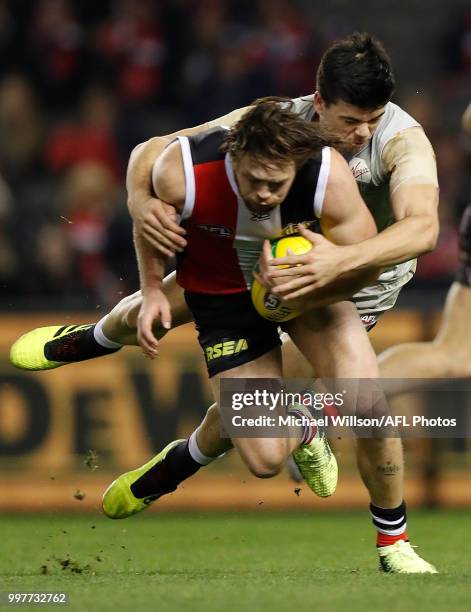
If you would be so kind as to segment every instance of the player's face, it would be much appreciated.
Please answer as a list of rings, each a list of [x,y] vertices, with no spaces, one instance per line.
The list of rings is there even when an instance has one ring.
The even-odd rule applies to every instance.
[[[296,167],[294,161],[279,163],[260,160],[249,155],[242,155],[239,159],[234,161],[233,165],[236,180],[240,195],[251,212],[262,213],[270,210],[281,204],[287,196],[296,174]]]
[[[317,91],[314,97],[315,109],[319,117],[320,122],[336,136],[340,138],[343,144],[339,147],[346,155],[357,153],[367,145],[380,121],[385,111],[384,107],[371,110],[365,110],[342,101],[327,105]]]

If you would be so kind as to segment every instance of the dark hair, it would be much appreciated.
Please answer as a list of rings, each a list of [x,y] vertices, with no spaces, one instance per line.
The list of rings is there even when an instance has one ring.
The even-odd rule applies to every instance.
[[[294,104],[290,98],[270,97],[256,100],[250,109],[226,134],[221,148],[236,159],[241,155],[247,153],[259,159],[267,161],[294,161],[298,167],[317,154],[325,146],[335,146],[339,142],[317,123],[307,122],[298,114],[292,111]]]
[[[393,95],[395,82],[390,60],[381,42],[368,33],[360,33],[356,32],[350,36],[336,42],[326,51],[321,60],[317,74],[317,89],[327,105],[334,103],[340,100],[366,110],[375,109],[385,105]]]

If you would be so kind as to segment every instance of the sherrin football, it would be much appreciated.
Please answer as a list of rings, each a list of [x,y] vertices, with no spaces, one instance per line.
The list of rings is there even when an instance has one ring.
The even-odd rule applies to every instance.
[[[281,298],[271,293],[255,279],[252,281],[251,293],[252,301],[257,312],[264,318],[274,322],[286,322],[300,315],[301,311],[289,306],[281,300]],[[301,255],[311,250],[312,246],[311,242],[299,235],[295,235],[271,241],[273,257],[278,258],[286,256],[288,248],[296,255]],[[255,267],[255,271],[259,271],[258,264]],[[287,266],[279,266],[281,268]]]

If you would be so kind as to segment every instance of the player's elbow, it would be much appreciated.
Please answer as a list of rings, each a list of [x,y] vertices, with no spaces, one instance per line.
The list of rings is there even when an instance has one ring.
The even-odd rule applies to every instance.
[[[424,216],[423,229],[421,233],[422,247],[421,254],[423,254],[432,251],[435,247],[437,243],[439,232],[439,222],[436,216],[429,216],[425,217]]]
[[[130,173],[138,163],[139,164],[146,155],[152,158],[152,162],[159,153],[170,141],[167,136],[156,136],[158,137],[153,137],[148,140],[138,144],[132,149],[128,163],[127,172],[128,178]]]
[[[363,222],[360,227],[360,231],[357,233],[357,237],[356,241],[361,242],[375,237],[378,233],[377,227],[375,222],[372,216],[369,215],[364,218]]]

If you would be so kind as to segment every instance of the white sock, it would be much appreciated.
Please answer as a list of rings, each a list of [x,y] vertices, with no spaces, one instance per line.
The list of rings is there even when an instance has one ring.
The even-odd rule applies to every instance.
[[[196,436],[198,429],[191,434],[189,439],[188,448],[190,454],[194,461],[202,465],[207,465],[216,459],[218,457],[209,457],[203,454],[199,448],[197,442]]]
[[[116,349],[124,346],[120,343],[118,343],[108,339],[103,332],[102,327],[108,316],[109,315],[105,315],[104,317],[97,322],[95,326],[93,331],[94,335],[94,338],[98,344],[105,348],[112,349]]]

